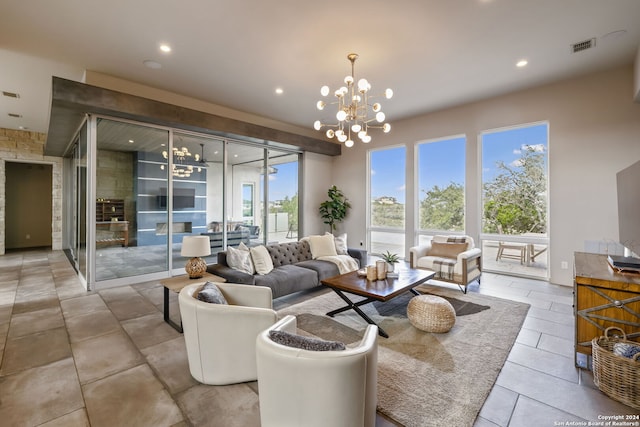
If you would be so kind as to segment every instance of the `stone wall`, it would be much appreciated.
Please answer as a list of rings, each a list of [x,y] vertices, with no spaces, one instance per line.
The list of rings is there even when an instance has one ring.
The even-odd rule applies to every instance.
[[[63,182],[62,171],[63,159],[59,157],[44,156],[44,146],[47,134],[27,131],[0,128],[0,255],[5,254],[6,218],[6,177],[5,162],[10,161],[30,163],[52,164],[52,250],[62,250],[62,219],[63,197]]]

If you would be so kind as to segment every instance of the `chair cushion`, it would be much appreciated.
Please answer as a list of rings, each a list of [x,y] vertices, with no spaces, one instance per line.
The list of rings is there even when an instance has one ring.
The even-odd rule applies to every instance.
[[[228,303],[226,299],[218,287],[214,283],[210,282],[206,282],[202,289],[198,292],[197,299],[204,302],[211,303],[227,305]]]
[[[458,254],[465,251],[467,247],[467,243],[448,243],[432,242],[428,255],[446,258],[457,258]]]
[[[311,337],[302,336],[284,331],[276,330],[271,330],[269,333],[269,337],[276,343],[290,347],[313,351],[338,351],[346,349],[344,343],[336,341],[329,341]]]

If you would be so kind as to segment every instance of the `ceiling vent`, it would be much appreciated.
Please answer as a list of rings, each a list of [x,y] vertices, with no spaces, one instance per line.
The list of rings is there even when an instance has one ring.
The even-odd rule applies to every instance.
[[[22,115],[15,113],[8,113],[9,116],[15,118],[21,118],[22,116]]]
[[[580,52],[591,48],[595,47],[596,41],[595,37],[587,40],[585,40],[571,45],[571,52],[574,53]]]
[[[2,94],[7,97],[15,98],[19,98],[20,97],[18,93],[9,92],[5,91],[3,91]]]

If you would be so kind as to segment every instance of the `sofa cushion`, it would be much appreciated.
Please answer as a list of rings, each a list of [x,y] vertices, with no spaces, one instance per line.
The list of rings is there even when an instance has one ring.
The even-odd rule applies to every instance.
[[[273,269],[268,275],[255,275],[255,286],[266,286],[272,289],[273,298],[275,298],[305,289],[313,288],[319,284],[318,276],[316,272],[312,270],[294,265],[284,265]]]
[[[451,258],[456,259],[459,253],[466,251],[467,243],[449,243],[431,242],[431,248],[428,253],[429,256],[433,256],[447,258]]]
[[[339,255],[348,255],[347,237],[347,233],[344,233],[334,237],[336,252]]]
[[[227,262],[230,268],[250,274],[255,274],[255,268],[252,260],[250,250],[241,242],[237,249],[230,246],[227,247]]]
[[[257,274],[264,275],[270,273],[274,268],[273,262],[269,253],[265,246],[261,245],[256,247],[252,247],[250,250],[252,260]]]
[[[317,338],[303,336],[279,330],[272,330],[268,332],[271,340],[279,344],[286,346],[305,350],[316,351],[339,351],[347,349],[344,343],[337,341],[329,341]]]
[[[294,265],[305,268],[315,271],[317,273],[319,280],[323,280],[327,278],[336,276],[340,274],[338,266],[334,263],[329,261],[317,260],[310,260],[306,261],[302,261]]]
[[[290,242],[268,245],[267,247],[275,268],[279,267],[283,265],[295,264],[301,261],[310,260],[312,259],[309,243],[307,240],[302,240],[297,242]]]
[[[315,235],[309,237],[309,242],[311,250],[312,255],[314,259],[325,256],[333,256],[337,255],[335,243],[333,234],[326,234],[321,236]]]

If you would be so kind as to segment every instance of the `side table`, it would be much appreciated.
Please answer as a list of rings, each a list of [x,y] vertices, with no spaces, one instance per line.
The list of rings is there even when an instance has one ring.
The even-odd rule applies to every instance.
[[[178,293],[188,285],[198,283],[204,283],[208,281],[221,283],[226,281],[224,278],[205,272],[203,278],[194,279],[190,279],[187,274],[164,279],[160,281],[164,288],[164,320],[171,326],[179,332],[182,333],[183,329],[181,324],[179,325],[170,319],[169,306],[169,290]]]

